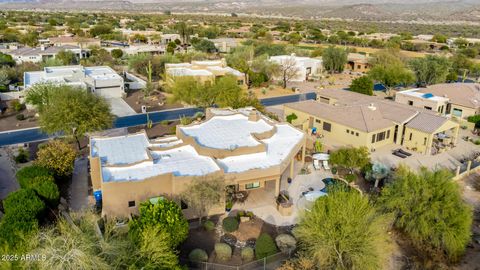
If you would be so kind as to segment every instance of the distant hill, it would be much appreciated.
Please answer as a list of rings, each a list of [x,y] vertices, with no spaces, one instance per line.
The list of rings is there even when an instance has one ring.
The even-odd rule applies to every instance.
[[[232,12],[268,16],[286,16],[312,19],[333,18],[380,21],[427,22],[454,22],[467,21],[480,23],[480,0],[299,0],[295,1],[289,0],[0,0],[0,9],[32,9],[55,10],[128,11],[160,12],[168,10],[174,12],[228,13]]]

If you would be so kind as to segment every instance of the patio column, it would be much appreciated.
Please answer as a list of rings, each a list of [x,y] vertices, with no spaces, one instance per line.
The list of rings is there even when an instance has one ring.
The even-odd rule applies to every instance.
[[[304,143],[304,145],[302,147],[302,152],[301,161],[302,167],[303,167],[305,163],[306,147],[306,143]]]
[[[275,197],[277,197],[279,195],[280,191],[280,178],[277,178],[275,181]]]
[[[294,173],[294,160],[296,159],[292,158],[290,164],[290,178],[293,179]]]

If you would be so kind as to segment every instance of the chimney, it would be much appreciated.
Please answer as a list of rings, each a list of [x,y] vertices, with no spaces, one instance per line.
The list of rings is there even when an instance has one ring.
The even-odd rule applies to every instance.
[[[248,119],[250,121],[256,122],[256,121],[260,120],[260,116],[256,109],[254,108],[252,108],[249,114]]]
[[[43,43],[40,47],[41,52],[42,51],[45,51],[46,49],[45,45]]]

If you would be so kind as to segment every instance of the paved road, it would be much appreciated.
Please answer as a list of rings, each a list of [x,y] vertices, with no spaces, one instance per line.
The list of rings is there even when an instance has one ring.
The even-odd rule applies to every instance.
[[[33,128],[29,129],[17,130],[2,132],[0,132],[0,146],[23,143],[46,140],[49,136],[41,132],[39,128]],[[199,108],[182,108],[180,109],[176,109],[153,112],[149,113],[150,118],[155,124],[164,120],[173,120],[178,119],[183,116],[190,117],[194,115],[197,112],[204,111]],[[277,97],[261,99],[261,103],[265,106],[272,106],[304,100],[316,98],[316,93],[312,92],[308,93]],[[147,123],[147,116],[145,113],[116,118],[113,128],[122,128],[143,125]]]

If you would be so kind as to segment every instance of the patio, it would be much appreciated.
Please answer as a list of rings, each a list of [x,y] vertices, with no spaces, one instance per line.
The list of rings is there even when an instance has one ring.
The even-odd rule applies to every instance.
[[[332,177],[331,171],[319,170],[314,170],[312,163],[308,163],[309,174],[300,174],[295,177],[290,185],[282,176],[281,185],[281,190],[286,190],[288,193],[293,203],[292,215],[283,217],[277,209],[276,200],[274,193],[274,186],[272,187],[267,183],[264,189],[251,190],[246,201],[243,204],[237,203],[233,206],[232,210],[245,210],[253,212],[258,217],[270,224],[278,226],[288,226],[296,224],[303,210],[297,209],[297,203],[301,196],[302,192],[308,191],[310,188],[316,191],[321,189],[325,186],[321,179]],[[299,165],[296,166],[296,170],[299,166]]]

